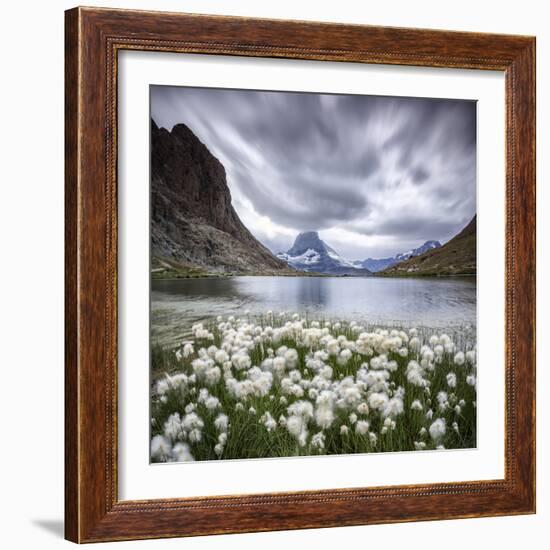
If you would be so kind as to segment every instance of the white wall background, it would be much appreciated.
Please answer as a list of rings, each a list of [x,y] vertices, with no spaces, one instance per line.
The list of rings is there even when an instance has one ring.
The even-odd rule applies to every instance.
[[[77,4],[66,0],[43,2],[33,1],[5,3],[2,10],[0,111],[3,115],[0,135],[1,167],[0,227],[2,262],[0,270],[1,418],[3,425],[0,458],[0,539],[4,548],[59,548],[71,545],[62,539],[63,525],[63,67],[63,11]],[[333,2],[226,0],[141,0],[90,2],[86,5],[253,16],[537,35],[538,97],[538,355],[538,515],[530,516],[331,529],[122,543],[117,548],[174,548],[185,543],[186,548],[208,549],[291,548],[309,544],[317,547],[372,546],[405,547],[410,550],[435,544],[449,550],[480,546],[487,543],[504,550],[528,544],[535,549],[548,547],[543,537],[550,523],[550,477],[547,472],[550,446],[550,400],[544,400],[550,381],[545,365],[550,359],[548,340],[544,336],[549,329],[548,286],[542,283],[550,277],[550,217],[550,192],[541,184],[550,177],[550,162],[544,153],[550,149],[549,104],[546,98],[550,96],[550,18],[546,2],[531,0],[513,1],[505,0],[445,2],[430,0],[391,0],[371,3],[348,0]]]

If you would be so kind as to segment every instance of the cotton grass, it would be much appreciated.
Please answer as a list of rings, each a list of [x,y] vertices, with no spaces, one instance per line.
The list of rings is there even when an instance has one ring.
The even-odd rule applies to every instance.
[[[408,330],[364,327],[356,322],[304,318],[298,314],[280,314],[269,312],[265,316],[221,317],[192,326],[192,340],[186,340],[177,350],[155,349],[153,356],[153,372],[163,365],[173,365],[169,372],[157,378],[152,389],[151,460],[155,462],[183,462],[187,461],[329,454],[337,454],[467,448],[475,446],[476,356],[475,343],[464,338],[418,329]]]

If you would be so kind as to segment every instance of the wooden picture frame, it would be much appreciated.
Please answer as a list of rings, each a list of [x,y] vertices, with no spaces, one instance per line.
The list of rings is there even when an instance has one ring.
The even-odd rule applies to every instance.
[[[89,542],[276,530],[535,513],[535,41],[534,37],[226,17],[89,8],[75,8],[66,12],[66,94],[65,115],[66,255],[65,282],[66,287],[65,416],[66,459],[65,538],[75,542]],[[462,68],[499,71],[505,74],[506,100],[506,223],[505,478],[469,482],[277,493],[139,501],[118,501],[117,490],[117,53],[127,49],[171,52],[342,61],[361,63]]]

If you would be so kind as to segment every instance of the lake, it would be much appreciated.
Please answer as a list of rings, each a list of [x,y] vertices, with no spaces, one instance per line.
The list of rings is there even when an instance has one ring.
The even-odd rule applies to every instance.
[[[153,342],[166,346],[175,346],[188,336],[193,323],[221,315],[264,314],[269,310],[275,312],[297,312],[313,318],[328,319],[355,320],[366,326],[383,326],[422,327],[473,332],[476,326],[476,281],[475,277],[449,278],[317,277],[243,277],[151,280],[151,333]]]

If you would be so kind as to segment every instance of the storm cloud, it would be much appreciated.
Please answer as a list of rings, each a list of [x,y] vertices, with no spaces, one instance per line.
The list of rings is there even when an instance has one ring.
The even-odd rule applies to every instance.
[[[151,86],[151,115],[157,124],[170,130],[176,124],[185,123],[224,165],[235,209],[245,224],[256,237],[275,252],[289,249],[298,231],[317,230],[325,241],[347,258],[385,257],[418,246],[428,239],[446,241],[457,233],[470,221],[476,210],[476,104],[472,101],[420,98],[391,97]]]

